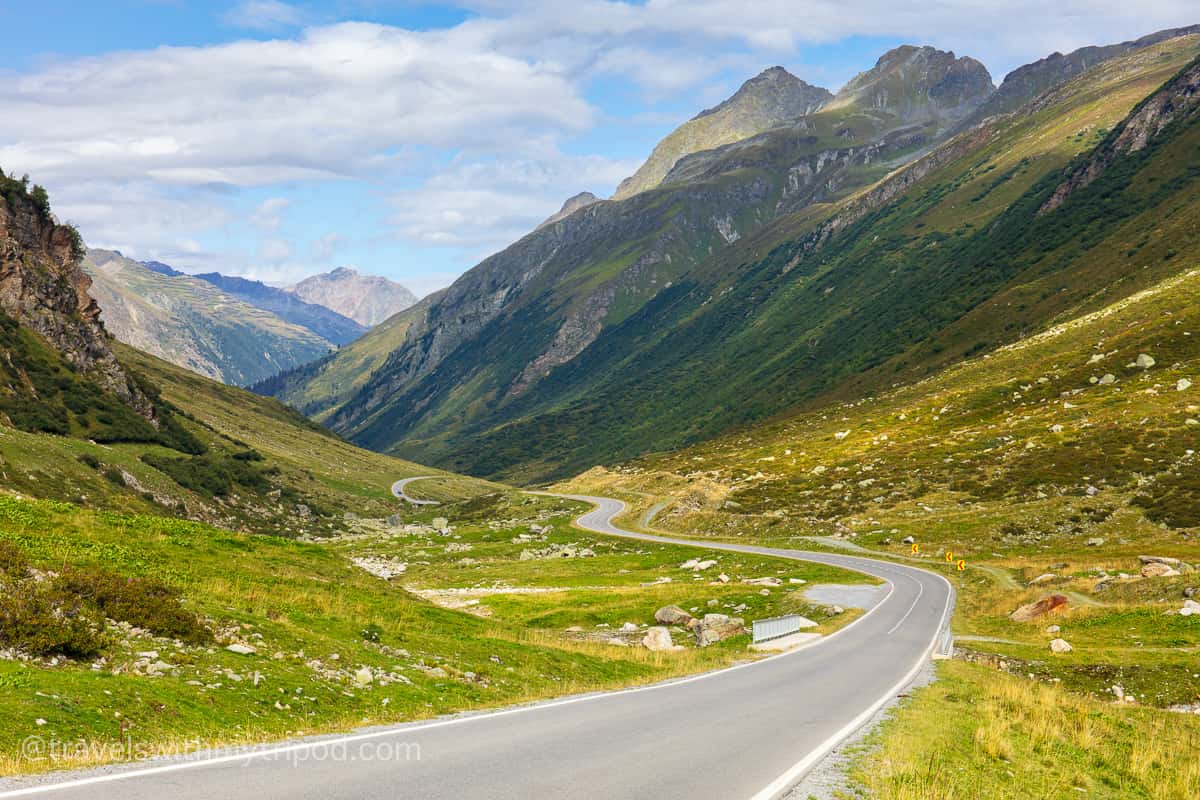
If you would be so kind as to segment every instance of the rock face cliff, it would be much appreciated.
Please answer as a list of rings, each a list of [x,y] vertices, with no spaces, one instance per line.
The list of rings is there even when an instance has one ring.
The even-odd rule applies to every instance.
[[[600,199],[590,192],[584,191],[573,196],[567,199],[559,211],[549,217],[537,227],[540,228],[558,221],[567,217],[579,210],[600,201]]]
[[[679,159],[689,154],[731,143],[772,128],[816,110],[833,97],[828,90],[808,84],[777,65],[745,82],[735,94],[715,107],[704,111],[675,130],[657,145],[648,159],[635,173],[620,184],[612,199],[621,200],[658,186]]]
[[[331,310],[358,323],[365,328],[371,328],[397,313],[414,305],[418,299],[411,291],[404,286],[380,276],[362,275],[352,268],[340,267],[330,272],[312,276],[291,287],[290,291],[302,300]]]
[[[57,224],[50,212],[45,193],[37,187],[27,192],[23,182],[0,175],[0,311],[42,337],[73,367],[104,390],[118,398],[152,424],[156,422],[155,405],[118,362],[112,351],[107,333],[99,320],[100,309],[88,292],[92,281],[79,267],[84,252],[78,233],[71,227]]]
[[[1091,184],[1123,156],[1142,151],[1171,125],[1188,125],[1200,119],[1200,59],[1197,59],[1157,92],[1148,98],[1106,138],[1104,142],[1060,184],[1038,212],[1043,214],[1060,207],[1074,194]]]

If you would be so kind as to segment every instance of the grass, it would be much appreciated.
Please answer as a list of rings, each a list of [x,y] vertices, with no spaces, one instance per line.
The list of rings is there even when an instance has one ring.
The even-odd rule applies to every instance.
[[[1200,794],[1200,762],[1194,756],[1200,744],[1200,717],[1117,707],[1081,697],[1056,687],[998,674],[984,667],[956,662],[940,662],[938,682],[916,691],[869,740],[851,774],[857,788],[841,792],[845,798],[869,796],[878,800],[934,800],[965,797],[1000,800],[1038,797],[1054,800],[1084,796],[1128,800],[1185,800]]]
[[[567,635],[566,626],[651,622],[654,609],[668,602],[699,603],[716,597],[724,606],[747,602],[746,617],[803,607],[831,630],[855,617],[807,607],[787,585],[759,595],[760,587],[700,585],[677,566],[696,550],[587,539],[603,553],[594,558],[520,561],[521,550],[583,538],[568,525],[579,504],[517,495],[462,501],[420,512],[449,515],[453,531],[447,537],[416,521],[394,530],[382,520],[360,520],[351,533],[324,543],[236,533],[193,522],[157,516],[80,509],[72,504],[0,496],[0,541],[6,569],[62,570],[99,599],[107,614],[137,620],[110,598],[111,589],[153,580],[180,603],[179,610],[202,620],[217,642],[195,644],[110,622],[100,655],[79,661],[52,657],[0,659],[0,775],[77,766],[120,755],[104,748],[54,763],[22,761],[18,747],[25,735],[116,744],[128,737],[151,752],[198,739],[206,745],[270,740],[367,724],[407,721],[578,692],[639,684],[726,665],[747,656],[745,635],[708,648],[661,654],[637,646],[617,647],[597,637]],[[571,586],[530,600],[501,594],[488,597],[489,616],[441,607],[402,588],[493,585],[502,573],[510,586]],[[732,575],[783,574],[817,580],[863,581],[863,576],[816,566],[742,557],[720,565]],[[352,565],[351,559],[365,555],[415,559],[404,578],[386,582]],[[554,526],[545,543],[512,544],[532,524]],[[641,587],[639,582],[666,573],[677,577],[677,587]],[[231,642],[249,643],[258,652],[244,656],[224,649]],[[363,686],[355,677],[366,667],[373,681]],[[147,675],[157,660],[169,665]]]

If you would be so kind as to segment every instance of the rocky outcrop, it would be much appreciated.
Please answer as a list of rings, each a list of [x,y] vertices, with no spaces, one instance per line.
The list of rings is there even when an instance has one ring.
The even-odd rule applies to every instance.
[[[575,195],[567,199],[559,211],[549,217],[537,226],[540,228],[554,223],[566,218],[577,211],[600,201],[600,199],[590,192],[585,191]]]
[[[352,268],[340,267],[329,272],[311,276],[291,287],[290,291],[305,302],[321,306],[355,321],[364,328],[370,328],[417,303],[418,299],[411,291],[402,285],[380,276],[362,275]]]
[[[1143,150],[1158,136],[1174,123],[1193,120],[1200,116],[1200,59],[1197,59],[1159,90],[1138,105],[1120,125],[1112,131],[1103,143],[1059,185],[1039,210],[1039,214],[1047,213],[1059,207],[1076,192],[1094,182],[1113,164],[1123,156]]]
[[[743,618],[714,613],[704,615],[693,628],[697,644],[702,647],[710,645],[741,634],[745,632],[745,623]]]
[[[156,411],[153,403],[120,365],[112,351],[107,333],[100,321],[100,309],[88,292],[92,281],[79,267],[84,252],[78,233],[71,227],[57,224],[42,193],[40,199],[26,192],[20,182],[0,176],[4,186],[0,198],[0,311],[37,333],[59,352],[66,360],[105,390],[119,398],[152,423],[156,423]]]
[[[365,327],[351,319],[324,306],[304,301],[297,295],[286,290],[264,284],[260,281],[217,273],[204,273],[193,276],[213,285],[223,292],[255,307],[271,313],[289,323],[306,329],[335,345],[344,346],[359,338],[365,331]]]
[[[717,106],[702,112],[675,130],[658,144],[648,159],[633,175],[622,182],[613,196],[613,200],[622,200],[659,185],[681,157],[737,141],[814,112],[833,97],[828,90],[810,85],[776,65],[745,82],[735,94]]]
[[[1021,622],[1032,621],[1058,611],[1065,611],[1069,604],[1068,597],[1056,594],[1045,597],[1035,602],[1021,606],[1008,616],[1014,621]]]

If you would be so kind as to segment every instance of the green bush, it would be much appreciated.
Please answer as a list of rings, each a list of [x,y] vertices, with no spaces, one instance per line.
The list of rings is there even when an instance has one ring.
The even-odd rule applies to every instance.
[[[23,578],[27,573],[29,564],[23,550],[13,542],[6,540],[0,540],[0,573],[14,579]]]
[[[242,457],[241,453],[232,455],[207,453],[187,458],[170,457],[154,454],[147,454],[141,457],[143,462],[166,474],[181,486],[209,497],[229,495],[235,484],[253,492],[264,493],[271,490],[272,486],[265,471]]]
[[[173,589],[149,578],[127,577],[99,568],[82,568],[66,570],[57,581],[65,592],[93,605],[108,618],[146,629],[156,635],[170,637],[197,644],[212,642],[212,635],[195,614],[182,606],[178,593]]]
[[[99,470],[101,465],[98,459],[93,455],[89,453],[78,455],[78,461],[94,470]]]
[[[104,470],[103,475],[110,483],[122,487],[126,486],[126,481],[121,470],[116,467],[109,467]]]
[[[26,579],[8,584],[0,594],[0,644],[18,649],[35,656],[59,655],[74,658],[89,658],[98,655],[105,643],[103,618],[81,598],[66,591],[57,581],[45,582]]]
[[[383,629],[378,624],[370,623],[360,631],[361,638],[368,642],[377,643],[381,641],[383,633]]]

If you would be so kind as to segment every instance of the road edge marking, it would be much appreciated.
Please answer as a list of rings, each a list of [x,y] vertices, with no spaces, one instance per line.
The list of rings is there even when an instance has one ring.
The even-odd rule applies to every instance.
[[[336,736],[276,747],[211,758],[202,758],[140,769],[126,770],[103,775],[0,792],[0,800],[44,794],[82,787],[241,761],[245,762],[335,744],[365,741],[472,722],[624,695],[659,690],[720,676],[737,670],[751,668],[779,659],[790,657],[832,640],[860,623],[884,606],[895,590],[895,585],[889,578],[881,578],[889,587],[888,592],[866,613],[829,635],[783,653],[690,676],[639,686],[566,697],[555,700],[426,722],[405,723],[382,730],[365,733]],[[913,669],[896,690],[911,681],[921,664],[930,655],[927,649]],[[864,723],[856,718],[848,732],[835,734],[839,737],[829,750]],[[864,561],[876,561],[883,565],[899,566],[885,561],[857,556],[839,556]],[[895,692],[890,690],[869,712],[873,713]],[[679,541],[682,546],[707,547],[708,543]],[[945,613],[934,637],[936,641],[945,623]],[[771,556],[799,561],[808,560],[798,556],[777,556]],[[760,792],[752,800],[765,800],[776,795],[764,795]],[[953,588],[944,577],[931,572],[951,586],[950,601],[953,597]],[[794,767],[770,785],[772,786],[797,768]],[[597,531],[590,531],[598,535],[612,535]],[[904,569],[917,569],[913,567],[900,567]],[[818,750],[826,746],[828,739]],[[817,555],[839,555],[813,553]]]

